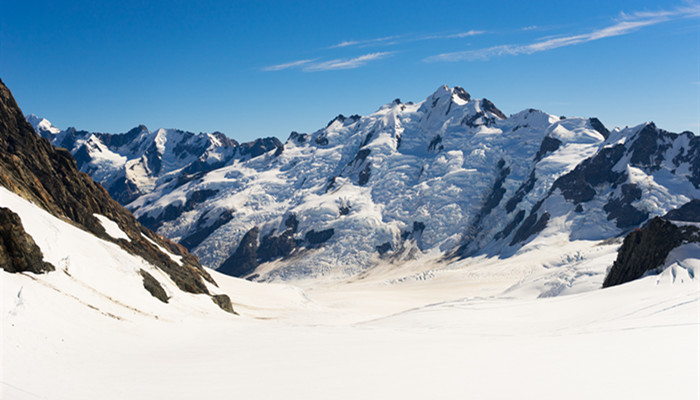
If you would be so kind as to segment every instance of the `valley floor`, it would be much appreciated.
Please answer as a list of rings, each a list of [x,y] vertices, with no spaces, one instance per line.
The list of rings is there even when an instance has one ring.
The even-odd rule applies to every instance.
[[[202,305],[194,308],[185,300],[146,311],[116,306],[107,311],[110,300],[97,294],[80,301],[57,290],[60,271],[44,276],[2,274],[2,399],[164,399],[223,398],[258,399],[357,399],[361,398],[432,399],[580,398],[697,399],[699,394],[700,285],[694,275],[700,265],[693,259],[668,267],[664,273],[605,290],[598,290],[605,268],[614,258],[615,245],[579,245],[573,256],[546,257],[546,249],[537,249],[511,260],[481,259],[450,266],[435,263],[432,270],[423,262],[398,268],[388,265],[362,280],[326,283],[262,284],[238,280],[212,272],[222,291],[230,295],[240,316],[232,316]],[[412,267],[421,273],[405,275]]]

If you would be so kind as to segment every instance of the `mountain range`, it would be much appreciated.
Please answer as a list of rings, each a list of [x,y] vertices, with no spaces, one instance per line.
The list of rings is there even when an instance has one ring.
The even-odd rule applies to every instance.
[[[700,139],[691,132],[669,133],[649,122],[636,126],[609,130],[596,118],[562,117],[531,109],[507,116],[488,99],[475,99],[461,87],[442,86],[420,103],[392,101],[368,116],[338,116],[314,133],[292,132],[284,144],[272,137],[241,144],[218,132],[197,134],[170,129],[149,130],[142,125],[120,135],[56,129],[47,120],[31,115],[26,118],[41,136],[72,152],[81,170],[88,173],[148,227],[190,249],[204,265],[232,275],[264,280],[305,278],[326,275],[357,275],[384,261],[399,262],[429,255],[450,259],[481,255],[508,257],[541,237],[564,234],[564,240],[607,240],[642,226],[645,222],[700,197]]]

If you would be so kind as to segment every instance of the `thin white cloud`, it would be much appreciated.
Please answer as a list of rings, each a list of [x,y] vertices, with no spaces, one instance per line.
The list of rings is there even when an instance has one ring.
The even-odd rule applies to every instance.
[[[329,47],[332,48],[340,48],[354,46],[364,46],[376,44],[384,44],[385,42],[389,42],[397,39],[401,37],[400,35],[391,36],[371,39],[365,40],[354,40],[344,41]]]
[[[530,25],[532,26],[527,26],[520,29],[524,31],[529,31],[538,29],[539,27],[535,25]]]
[[[417,39],[418,40],[427,40],[444,39],[448,39],[461,38],[480,35],[486,33],[486,31],[480,30],[471,30],[454,34],[437,35],[433,35],[427,36]]]
[[[452,34],[432,34],[423,36],[409,35],[397,35],[365,40],[349,40],[341,42],[329,47],[330,48],[341,48],[354,46],[357,47],[366,47],[376,45],[382,45],[386,46],[419,41],[430,40],[447,39],[462,38],[484,34],[487,31],[479,30],[470,30],[468,31]]]
[[[470,31],[455,34],[451,35],[448,35],[447,38],[460,38],[473,36],[480,35],[486,33],[486,31],[480,30],[468,30]]]
[[[686,17],[695,17],[699,16],[697,7],[680,7],[670,11],[645,12],[630,14],[623,14],[620,20],[615,24],[605,28],[597,29],[585,34],[573,35],[545,39],[526,45],[514,45],[508,44],[473,50],[445,53],[425,58],[424,62],[445,62],[464,61],[487,60],[497,56],[530,54],[593,41],[611,37],[625,35],[644,27],[662,23],[673,18]]]
[[[377,53],[372,53],[353,58],[337,59],[322,62],[314,63],[305,66],[302,70],[306,72],[313,72],[333,70],[353,69],[363,66],[372,61],[388,57],[394,53],[392,52],[375,52]]]
[[[307,59],[305,60],[300,60],[287,63],[269,66],[262,68],[264,72],[265,71],[278,71],[293,68],[299,67],[310,63],[316,60],[314,59]]]
[[[631,13],[620,13],[620,20],[632,20],[647,19],[666,18],[683,17],[687,18],[700,17],[700,3],[694,2],[686,2],[686,5],[677,7],[671,10],[643,11],[639,11]]]

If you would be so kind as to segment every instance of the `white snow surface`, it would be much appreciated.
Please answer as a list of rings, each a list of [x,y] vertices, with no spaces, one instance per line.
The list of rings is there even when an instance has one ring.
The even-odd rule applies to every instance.
[[[619,242],[570,241],[567,234],[542,236],[508,259],[483,256],[452,263],[443,262],[438,253],[405,263],[381,263],[363,276],[338,280],[299,280],[294,285],[248,282],[210,271],[220,287],[208,286],[213,293],[228,293],[240,317],[220,311],[207,296],[182,293],[164,273],[142,260],[55,217],[0,187],[0,204],[19,214],[25,228],[57,270],[43,275],[1,273],[2,364],[0,394],[3,399],[179,399],[229,397],[248,399],[356,399],[360,398],[441,399],[565,398],[570,399],[693,399],[699,397],[700,289],[697,273],[700,266],[700,246],[686,243],[669,254],[662,273],[603,290],[599,289],[608,266],[613,262]],[[170,304],[161,303],[144,290],[138,271],[141,267],[153,275],[170,295]]]
[[[93,214],[100,222],[103,227],[108,235],[116,239],[124,239],[128,241],[132,240],[128,236],[118,225],[118,224],[107,217],[99,214]]]

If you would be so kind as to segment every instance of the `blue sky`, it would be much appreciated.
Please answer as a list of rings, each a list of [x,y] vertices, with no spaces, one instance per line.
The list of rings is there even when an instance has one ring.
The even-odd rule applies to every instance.
[[[61,129],[70,126],[92,131],[123,132],[143,122],[151,129],[162,127],[195,131],[221,131],[240,141],[262,136],[276,136],[284,140],[292,130],[308,132],[322,127],[337,114],[369,114],[391,100],[422,101],[441,84],[462,86],[476,98],[489,98],[508,115],[532,106],[557,115],[599,117],[608,127],[634,125],[650,120],[666,130],[700,132],[700,3],[684,1],[433,1],[246,1],[0,1],[0,77],[11,89],[24,112],[45,116]]]

